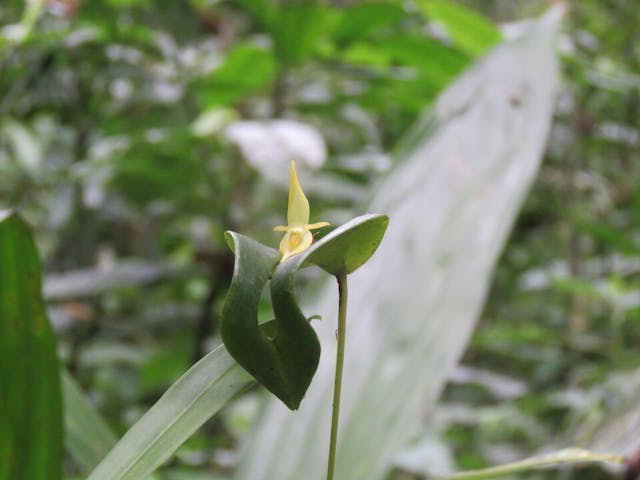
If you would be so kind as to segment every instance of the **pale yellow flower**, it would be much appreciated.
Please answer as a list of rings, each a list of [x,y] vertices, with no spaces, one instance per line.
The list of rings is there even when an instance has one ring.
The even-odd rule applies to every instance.
[[[310,230],[328,226],[329,222],[308,223],[310,215],[309,203],[304,193],[298,180],[295,168],[295,164],[292,160],[290,167],[290,187],[288,201],[287,222],[288,226],[278,226],[274,228],[275,231],[286,232],[280,243],[279,249],[282,255],[281,262],[296,254],[300,253],[308,248],[313,243],[313,237]]]

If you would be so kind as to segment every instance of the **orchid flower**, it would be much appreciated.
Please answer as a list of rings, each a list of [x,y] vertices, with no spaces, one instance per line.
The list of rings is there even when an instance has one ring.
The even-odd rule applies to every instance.
[[[288,201],[287,219],[288,225],[275,227],[274,231],[286,232],[280,243],[279,249],[282,256],[281,263],[293,255],[300,253],[308,248],[313,243],[313,237],[310,230],[317,229],[329,225],[328,221],[308,224],[310,215],[309,203],[298,180],[294,162],[292,161],[290,165],[290,185]]]

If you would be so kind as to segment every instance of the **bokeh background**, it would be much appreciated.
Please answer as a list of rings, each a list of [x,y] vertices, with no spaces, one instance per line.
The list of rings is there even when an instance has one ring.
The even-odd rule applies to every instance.
[[[116,437],[120,437],[187,368],[218,344],[217,316],[234,267],[222,233],[231,228],[275,246],[280,238],[271,229],[285,221],[288,162],[294,159],[312,206],[312,220],[340,223],[365,210],[390,214],[390,232],[370,269],[354,277],[353,324],[348,343],[342,478],[409,480],[505,462],[570,444],[627,455],[639,447],[640,407],[640,205],[639,180],[640,9],[634,0],[529,1],[341,0],[309,2],[290,0],[64,0],[28,1],[4,0],[0,6],[0,208],[16,208],[33,226],[45,266],[45,292],[62,362]],[[304,273],[299,297],[324,316],[318,329],[326,346],[321,369],[302,411],[291,416],[257,387],[236,399],[191,438],[157,474],[169,480],[311,478],[324,461],[323,398],[330,375],[335,293],[318,272]],[[614,478],[605,468],[528,473],[526,478]],[[83,478],[89,470],[67,445],[66,477]]]

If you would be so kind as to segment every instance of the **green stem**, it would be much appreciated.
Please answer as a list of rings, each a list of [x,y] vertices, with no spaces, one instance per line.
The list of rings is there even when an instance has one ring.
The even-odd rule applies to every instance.
[[[327,474],[327,480],[333,480],[334,476],[339,416],[344,357],[346,330],[347,298],[348,297],[347,280],[346,274],[336,275],[338,284],[339,298],[338,320],[337,343],[337,348],[335,374],[333,402],[330,441]]]

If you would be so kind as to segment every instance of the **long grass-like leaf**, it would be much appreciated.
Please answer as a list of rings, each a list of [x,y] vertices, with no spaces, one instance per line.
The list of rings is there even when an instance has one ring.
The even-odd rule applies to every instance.
[[[574,448],[570,448],[543,455],[536,456],[523,460],[489,468],[463,472],[458,474],[445,477],[441,477],[436,480],[488,480],[527,471],[543,469],[555,468],[568,465],[581,466],[594,463],[605,464],[609,464],[619,466],[624,463],[624,457],[615,455],[597,453],[586,450]]]
[[[41,269],[39,255],[29,228],[18,214],[10,212],[0,212],[0,480],[28,479],[33,480],[55,480],[61,478],[62,452],[62,413],[59,371],[55,340],[46,312],[41,290]]]
[[[117,438],[105,421],[98,413],[69,373],[62,370],[62,383],[64,406],[65,444],[67,450],[77,465],[85,474],[94,469],[117,442]]]
[[[229,355],[224,347],[220,346],[207,355],[186,372],[125,435],[89,476],[89,480],[139,480],[144,479],[172,455],[174,451],[231,398],[253,382],[251,378]]]

